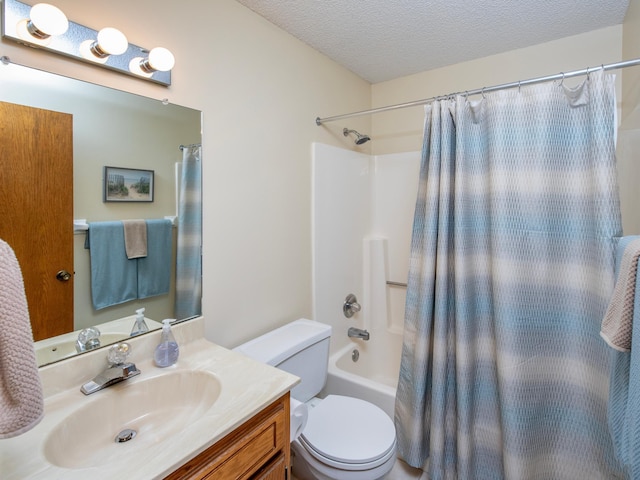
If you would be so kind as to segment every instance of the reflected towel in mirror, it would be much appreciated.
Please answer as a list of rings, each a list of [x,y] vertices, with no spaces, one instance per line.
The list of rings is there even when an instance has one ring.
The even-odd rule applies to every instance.
[[[171,276],[173,240],[173,234],[171,221],[167,219],[146,219],[147,233],[147,257],[137,259],[138,267],[137,277],[138,297],[140,299],[169,293]]]
[[[91,292],[93,305],[96,310],[123,303],[138,298],[137,279],[137,260],[129,260],[126,255],[123,223],[119,221],[108,221],[104,222],[90,222],[85,243],[85,248],[89,248],[90,252],[91,278]]]
[[[147,256],[147,228],[145,220],[138,219],[134,220],[123,220],[125,248],[128,259],[142,258]]]

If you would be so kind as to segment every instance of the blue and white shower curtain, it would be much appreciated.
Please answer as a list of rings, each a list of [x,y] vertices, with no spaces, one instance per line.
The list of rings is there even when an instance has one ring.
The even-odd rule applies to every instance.
[[[598,332],[614,285],[614,244],[621,231],[614,151],[615,101],[613,77],[597,70],[574,90],[556,82],[491,93],[473,104],[462,95],[427,105],[420,181],[413,230],[402,357],[395,412],[400,456],[413,466],[423,467],[431,480],[610,479],[620,475],[606,423],[610,355]]]
[[[202,176],[201,145],[183,147],[183,158],[181,171],[180,192],[178,211],[177,254],[176,269],[176,290],[175,315],[177,319],[182,319],[196,316],[201,314],[202,241]]]

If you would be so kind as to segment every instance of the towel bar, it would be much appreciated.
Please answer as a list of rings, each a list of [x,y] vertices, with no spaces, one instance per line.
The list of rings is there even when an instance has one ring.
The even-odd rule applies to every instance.
[[[386,281],[386,284],[390,286],[401,287],[407,288],[407,283],[396,282],[392,281]]]

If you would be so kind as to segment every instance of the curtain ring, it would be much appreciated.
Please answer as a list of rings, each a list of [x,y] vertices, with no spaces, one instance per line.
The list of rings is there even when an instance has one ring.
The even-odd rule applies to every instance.
[[[486,100],[485,93],[485,87],[482,87],[481,94],[484,100],[485,98]]]
[[[465,101],[468,101],[468,91],[465,91]]]
[[[518,84],[518,93],[522,92],[521,91],[521,82],[519,79]]]

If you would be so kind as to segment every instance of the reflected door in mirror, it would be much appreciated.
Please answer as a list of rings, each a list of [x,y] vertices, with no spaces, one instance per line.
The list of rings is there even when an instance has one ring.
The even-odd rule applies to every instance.
[[[0,236],[14,249],[22,270],[34,338],[36,341],[65,333],[73,330],[73,135],[72,115],[7,103],[0,102],[0,200]]]

